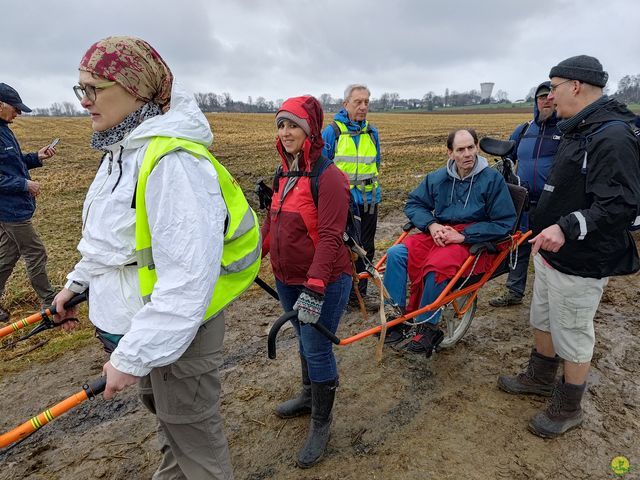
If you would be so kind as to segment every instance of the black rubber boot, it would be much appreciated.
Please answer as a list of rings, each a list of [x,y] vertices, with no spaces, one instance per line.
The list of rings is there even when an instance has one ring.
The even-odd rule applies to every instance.
[[[281,418],[293,418],[311,413],[311,400],[312,396],[311,389],[311,382],[309,378],[307,362],[305,358],[300,354],[301,367],[302,387],[301,393],[295,398],[286,401],[278,405],[275,409],[275,414]]]
[[[314,465],[320,461],[324,454],[330,437],[330,429],[332,421],[332,411],[338,380],[336,379],[327,382],[317,383],[312,382],[311,386],[312,392],[312,409],[310,427],[306,441],[303,447],[298,454],[297,465],[301,468],[308,468]]]
[[[531,353],[527,367],[524,371],[515,376],[500,376],[498,379],[498,385],[500,389],[508,393],[515,394],[534,394],[549,397],[552,395],[555,383],[555,379],[560,362],[560,357],[556,356],[553,358],[547,357],[537,352],[534,347]]]
[[[586,382],[580,385],[565,383],[563,378],[555,387],[552,397],[547,406],[544,410],[536,414],[531,420],[528,427],[531,432],[543,438],[554,438],[579,425],[583,422],[583,412],[581,406],[581,402],[586,386]]]

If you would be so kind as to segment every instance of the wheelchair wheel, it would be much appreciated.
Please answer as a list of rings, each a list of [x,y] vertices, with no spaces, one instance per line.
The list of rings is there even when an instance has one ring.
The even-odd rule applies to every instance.
[[[477,305],[477,296],[468,310],[460,317],[457,316],[453,305],[449,304],[442,313],[442,317],[439,324],[444,334],[444,338],[438,347],[444,349],[453,347],[466,333],[470,326],[476,311]],[[470,294],[458,298],[456,303],[460,306],[464,306]]]

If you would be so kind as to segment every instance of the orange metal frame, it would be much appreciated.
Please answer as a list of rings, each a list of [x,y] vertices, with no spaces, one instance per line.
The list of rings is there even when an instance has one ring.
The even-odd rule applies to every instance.
[[[471,255],[467,258],[454,277],[450,280],[445,288],[434,302],[419,309],[389,321],[385,324],[387,328],[397,325],[427,312],[435,310],[446,304],[452,303],[457,316],[462,316],[470,308],[477,296],[478,291],[490,278],[506,257],[513,249],[526,241],[531,235],[532,231],[522,232],[518,231],[498,245],[510,244],[498,253],[490,269],[483,273],[482,277],[472,284],[456,291],[451,292],[466,270],[471,266],[475,259],[476,255]],[[379,333],[382,329],[382,325],[378,325],[355,335],[342,339],[338,345],[347,345],[372,335]],[[387,256],[386,253],[375,266],[376,271],[383,272]],[[472,293],[463,306],[459,306],[456,300],[460,297]],[[404,231],[393,245],[400,243],[405,239],[409,232]],[[369,273],[360,273],[360,278],[370,277]]]

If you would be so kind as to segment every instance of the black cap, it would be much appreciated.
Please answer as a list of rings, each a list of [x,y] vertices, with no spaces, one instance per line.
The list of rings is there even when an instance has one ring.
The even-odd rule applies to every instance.
[[[604,71],[601,63],[594,57],[584,55],[580,55],[565,59],[551,69],[549,74],[549,78],[557,77],[581,81],[595,86],[602,87],[606,85],[608,78],[608,73]]]
[[[23,112],[30,113],[32,110],[23,103],[18,93],[15,89],[8,85],[4,83],[0,83],[0,101],[8,104],[16,108],[18,111]]]

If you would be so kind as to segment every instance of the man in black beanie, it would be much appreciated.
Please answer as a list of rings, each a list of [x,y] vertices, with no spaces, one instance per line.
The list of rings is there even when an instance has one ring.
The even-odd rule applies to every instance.
[[[555,161],[540,197],[532,224],[535,237],[530,240],[535,268],[535,277],[529,322],[534,330],[534,347],[526,370],[515,376],[500,376],[498,386],[506,392],[517,394],[535,394],[551,397],[547,407],[532,418],[528,429],[536,435],[548,438],[555,437],[581,424],[584,418],[581,404],[595,343],[594,317],[609,276],[632,274],[640,269],[640,263],[634,241],[628,229],[638,215],[640,207],[640,143],[634,134],[634,114],[619,102],[602,94],[609,76],[595,57],[580,55],[566,59],[550,69],[550,97],[561,120],[557,125],[562,135]],[[556,374],[562,360],[564,364],[564,374],[556,383]]]

